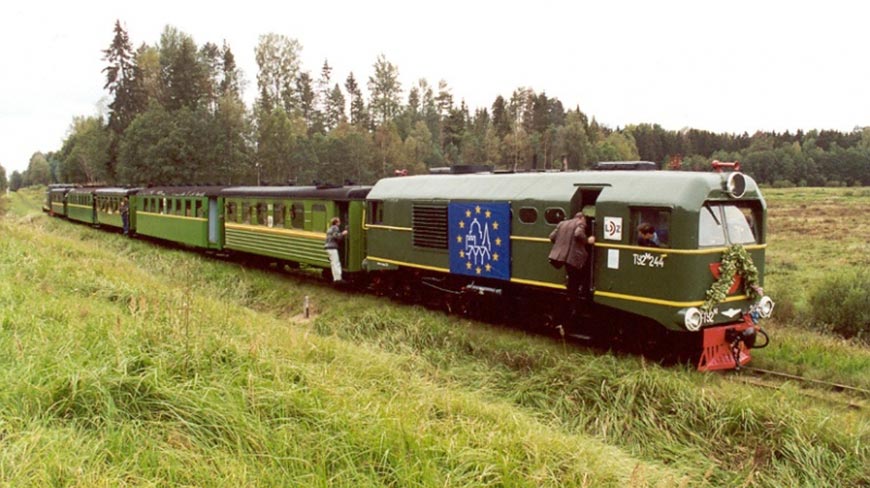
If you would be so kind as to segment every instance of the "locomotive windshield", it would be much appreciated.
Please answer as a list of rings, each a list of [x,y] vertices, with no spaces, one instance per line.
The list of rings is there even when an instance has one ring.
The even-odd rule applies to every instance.
[[[755,222],[757,221],[752,208],[728,204],[706,204],[701,210],[699,217],[699,247],[720,246],[728,244],[755,244],[760,242]]]

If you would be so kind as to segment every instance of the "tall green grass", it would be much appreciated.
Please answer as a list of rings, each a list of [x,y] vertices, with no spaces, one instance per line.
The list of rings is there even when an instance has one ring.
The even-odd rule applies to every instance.
[[[505,399],[494,398],[440,381],[421,358],[392,353],[377,347],[314,334],[310,326],[288,319],[298,313],[298,294],[316,294],[317,304],[341,302],[345,297],[329,289],[135,241],[61,221],[31,215],[0,221],[0,434],[4,448],[0,456],[0,484],[15,486],[115,486],[119,485],[174,486],[668,486],[683,480],[682,471],[640,458],[592,436],[559,430]]]
[[[844,408],[838,395],[805,397],[795,384],[772,391],[741,383],[732,375],[700,374],[687,367],[662,368],[635,357],[584,349],[363,294],[336,292],[309,272],[266,272],[118,236],[34,214],[26,202],[13,200],[12,211],[0,225],[0,427],[5,448],[0,456],[0,484],[29,485],[376,486],[870,486],[870,420],[866,411]],[[843,380],[870,377],[870,353],[865,349],[804,332],[775,338],[771,348],[755,352],[756,361],[773,368],[798,363],[808,375]],[[303,297],[313,301],[313,319],[302,318]]]

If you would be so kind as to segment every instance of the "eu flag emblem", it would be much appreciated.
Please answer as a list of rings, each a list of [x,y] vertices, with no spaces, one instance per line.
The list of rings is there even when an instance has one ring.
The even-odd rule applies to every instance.
[[[490,202],[455,202],[448,205],[450,268],[451,273],[480,277],[509,280],[511,275],[510,260],[510,204],[505,202],[496,203]]]

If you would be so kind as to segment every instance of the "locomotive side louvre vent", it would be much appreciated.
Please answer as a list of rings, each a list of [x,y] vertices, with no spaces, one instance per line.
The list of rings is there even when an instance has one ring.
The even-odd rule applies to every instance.
[[[437,249],[448,249],[448,206],[426,205],[414,205],[412,213],[413,241],[413,245],[417,247]]]

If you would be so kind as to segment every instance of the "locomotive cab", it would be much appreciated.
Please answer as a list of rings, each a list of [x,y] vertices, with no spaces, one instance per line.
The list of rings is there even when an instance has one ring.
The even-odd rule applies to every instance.
[[[766,232],[766,204],[752,179],[736,171],[729,173],[688,173],[666,172],[646,178],[645,190],[631,196],[617,188],[607,188],[597,203],[602,238],[595,244],[599,251],[596,263],[596,301],[607,306],[621,309],[650,319],[673,331],[699,332],[703,342],[699,368],[707,370],[738,367],[749,361],[749,348],[754,345],[757,321],[770,315],[774,303],[763,295],[764,256]]]

